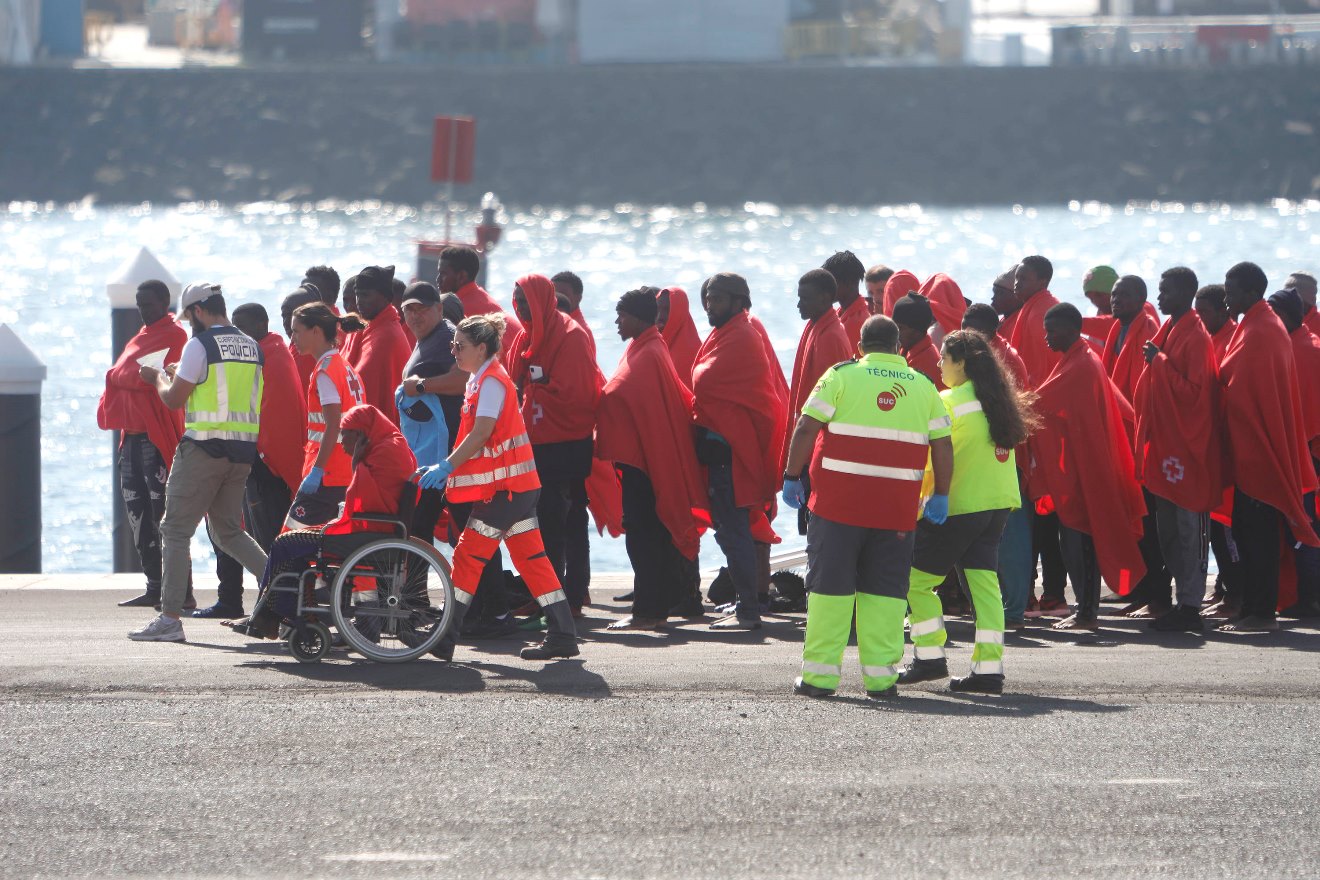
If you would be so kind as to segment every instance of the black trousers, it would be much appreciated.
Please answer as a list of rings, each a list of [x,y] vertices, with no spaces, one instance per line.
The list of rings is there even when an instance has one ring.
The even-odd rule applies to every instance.
[[[126,508],[135,546],[146,580],[146,593],[159,596],[161,590],[162,556],[159,529],[165,506],[164,488],[167,472],[162,455],[145,434],[127,434],[123,437],[118,460],[119,489]]]
[[[1243,616],[1253,616],[1273,620],[1276,615],[1279,594],[1280,544],[1283,528],[1282,516],[1277,509],[1238,490],[1234,497],[1232,530],[1239,552],[1241,570],[1250,575],[1242,580],[1242,599],[1241,612]]]
[[[1156,497],[1143,488],[1146,511],[1143,521],[1143,535],[1139,542],[1139,549],[1146,567],[1146,573],[1127,598],[1132,603],[1141,602],[1156,609],[1167,609],[1173,606],[1172,576],[1166,564],[1160,542],[1156,511],[1158,504]]]
[[[625,545],[634,573],[633,616],[643,618],[667,618],[671,609],[685,597],[686,560],[673,544],[672,536],[657,514],[654,487],[647,474],[632,466],[618,465],[622,486],[623,522],[625,530]]]
[[[1218,581],[1223,590],[1223,601],[1231,606],[1240,607],[1242,599],[1242,570],[1235,539],[1231,530],[1219,522],[1212,519],[1210,525],[1210,542],[1219,574]]]
[[[1061,527],[1057,514],[1036,514],[1033,508],[1032,517],[1033,562],[1033,582],[1035,578],[1036,561],[1039,557],[1042,583],[1042,598],[1052,598],[1064,601],[1068,573],[1061,550]]]
[[[1101,576],[1092,536],[1060,524],[1060,544],[1061,554],[1077,598],[1076,614],[1081,618],[1095,620],[1098,616]]]
[[[561,580],[568,596],[580,595],[585,602],[588,595],[591,577],[588,499],[585,480],[579,480],[570,484],[570,506],[566,520],[565,551],[565,569]]]
[[[579,440],[533,445],[538,473],[542,486],[536,510],[546,553],[572,607],[581,607],[586,602],[587,584],[581,576],[582,545],[589,545],[586,529],[585,491],[584,482],[592,466],[592,438]],[[575,494],[582,499],[581,514],[574,523],[575,529],[570,530],[570,514],[574,507]],[[570,543],[575,546],[574,561],[578,578],[569,579],[568,563]]]
[[[244,502],[245,529],[267,553],[280,532],[292,500],[292,494],[287,484],[277,476],[258,458],[253,464],[246,486]]]

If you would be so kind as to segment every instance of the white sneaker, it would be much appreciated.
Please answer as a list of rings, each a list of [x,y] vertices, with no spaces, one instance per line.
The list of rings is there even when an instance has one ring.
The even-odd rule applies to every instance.
[[[168,616],[162,613],[141,628],[133,631],[128,634],[129,639],[136,641],[165,641],[182,642],[186,640],[181,621]]]

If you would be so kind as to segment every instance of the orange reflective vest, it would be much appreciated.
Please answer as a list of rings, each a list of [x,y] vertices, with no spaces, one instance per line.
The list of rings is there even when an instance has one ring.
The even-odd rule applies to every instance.
[[[331,349],[319,359],[312,373],[307,392],[307,434],[302,471],[304,478],[315,464],[321,448],[326,425],[317,382],[317,374],[324,373],[331,379],[339,393],[341,416],[354,406],[365,402],[362,384],[357,375],[336,349]],[[322,486],[347,487],[352,479],[352,464],[349,456],[337,442],[325,468]]]
[[[501,364],[493,360],[479,381],[465,395],[455,447],[461,444],[474,428],[481,386],[488,377],[498,380],[505,388],[505,398],[493,432],[484,445],[474,456],[456,469],[447,482],[446,498],[454,503],[487,501],[500,491],[525,492],[541,488],[532,448],[520,411],[516,387]]]

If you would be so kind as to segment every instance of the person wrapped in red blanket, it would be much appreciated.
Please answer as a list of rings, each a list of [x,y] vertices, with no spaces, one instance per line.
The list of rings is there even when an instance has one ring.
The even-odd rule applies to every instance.
[[[392,532],[391,524],[354,520],[353,515],[363,513],[398,514],[400,500],[417,467],[415,459],[406,441],[392,422],[372,405],[360,404],[345,412],[340,424],[340,442],[345,452],[351,456],[352,475],[340,517],[322,526],[284,532],[273,544],[261,583],[262,597],[250,618],[228,623],[236,632],[263,638],[276,638],[280,622],[293,610],[290,597],[279,593],[279,602],[266,601],[265,590],[278,574],[305,568],[320,554],[342,558],[380,534]],[[360,604],[372,602],[375,583],[369,578],[357,578],[354,587],[354,601]]]
[[[939,391],[945,390],[939,365],[940,355],[929,334],[930,327],[934,322],[933,310],[925,296],[919,293],[911,293],[897,300],[892,316],[899,329],[900,349],[909,366],[927,377]]]
[[[943,273],[935,273],[923,282],[918,292],[927,298],[932,309],[934,320],[939,326],[937,344],[945,335],[961,328],[962,319],[967,307],[967,302],[960,288],[952,278]]]
[[[359,314],[367,323],[366,329],[351,335],[353,342],[344,355],[362,382],[365,402],[375,407],[397,426],[398,418],[395,391],[403,377],[403,370],[411,355],[412,350],[393,302],[394,266],[368,266],[357,275],[356,292]]]
[[[999,332],[1021,357],[1027,369],[1031,391],[1039,386],[1048,376],[1061,357],[1046,344],[1043,326],[1044,315],[1059,302],[1048,289],[1052,276],[1052,265],[1048,259],[1039,255],[1025,257],[1013,270],[1013,285],[1011,297],[1005,302],[991,302],[1003,316]]]
[[[1028,492],[1042,513],[1052,508],[1059,515],[1062,556],[1079,602],[1074,613],[1055,626],[1060,629],[1097,629],[1101,575],[1120,595],[1126,595],[1146,571],[1138,545],[1146,505],[1134,475],[1131,443],[1122,424],[1132,421],[1131,408],[1106,375],[1103,366],[1081,336],[1082,316],[1075,306],[1066,303],[1053,306],[1044,316],[1044,332],[1050,348],[1061,355],[1060,361],[1037,390],[1036,408],[1043,426],[1029,439]]]
[[[616,305],[618,333],[628,344],[614,374],[603,389],[598,412],[597,455],[614,463],[620,474],[627,550],[635,574],[632,616],[610,625],[612,629],[656,630],[686,598],[687,564],[697,559],[701,531],[709,524],[706,484],[693,447],[689,425],[693,397],[675,370],[667,348],[654,324],[658,302],[646,288],[626,292]]]
[[[655,326],[661,333],[673,361],[675,369],[681,381],[690,389],[692,368],[701,345],[702,340],[693,320],[687,294],[682,288],[671,286],[664,289],[657,295],[658,313]]]
[[[1264,299],[1268,279],[1258,265],[1243,261],[1228,270],[1224,284],[1227,307],[1240,319],[1219,370],[1224,404],[1223,421],[1234,490],[1231,527],[1244,574],[1240,613],[1219,629],[1228,632],[1263,632],[1278,629],[1276,615],[1279,597],[1279,549],[1286,536],[1312,547],[1320,545],[1302,498],[1316,487],[1316,477],[1307,444],[1296,364],[1287,331]]]
[[[693,371],[693,427],[699,460],[707,466],[712,519],[717,540],[725,554],[737,598],[734,613],[712,625],[716,628],[749,630],[760,628],[756,550],[750,526],[750,514],[772,505],[776,492],[786,425],[786,403],[772,374],[779,372],[778,362],[770,363],[764,338],[752,325],[748,311],[752,300],[746,280],[733,273],[718,273],[706,282],[702,298],[712,330],[699,352]]]

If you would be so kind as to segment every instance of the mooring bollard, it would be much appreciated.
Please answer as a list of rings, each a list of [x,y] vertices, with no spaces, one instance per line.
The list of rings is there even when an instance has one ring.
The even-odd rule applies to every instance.
[[[154,256],[145,246],[137,254],[125,261],[105,284],[111,307],[112,350],[111,363],[118,359],[130,340],[143,325],[136,305],[136,293],[139,283],[154,279],[165,283],[171,294],[171,302],[176,303],[181,291],[181,284]],[[117,466],[120,442],[120,433],[112,430],[112,512],[113,570],[117,573],[142,571],[141,565],[119,486]]]
[[[0,573],[39,573],[42,569],[41,465],[40,430],[42,384],[46,377],[46,367],[7,324],[0,324],[0,459],[8,463],[0,472]]]

